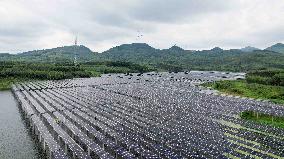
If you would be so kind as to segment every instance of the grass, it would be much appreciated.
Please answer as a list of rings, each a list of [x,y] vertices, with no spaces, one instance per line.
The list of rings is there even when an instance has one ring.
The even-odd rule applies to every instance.
[[[237,80],[235,81],[220,81],[213,83],[207,83],[203,84],[203,86],[210,87],[217,90],[221,92],[226,92],[224,93],[235,95],[258,99],[268,100],[278,104],[284,104],[284,87],[282,86],[277,86],[267,85],[255,83],[248,83],[244,80]]]
[[[13,83],[21,81],[21,79],[11,78],[0,78],[0,91],[8,90],[12,87],[11,86]]]
[[[244,119],[253,121],[264,124],[269,125],[280,128],[284,128],[284,117],[274,116],[262,113],[255,112],[251,111],[244,111],[246,112],[242,112],[240,115],[241,118]]]

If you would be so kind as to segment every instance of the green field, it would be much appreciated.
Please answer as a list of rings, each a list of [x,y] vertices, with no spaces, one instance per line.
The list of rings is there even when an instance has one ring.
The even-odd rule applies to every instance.
[[[220,81],[213,83],[207,83],[202,86],[204,86],[211,87],[221,92],[223,92],[229,94],[241,96],[258,99],[269,100],[275,103],[282,104],[284,104],[284,87],[282,86],[277,86],[267,85],[255,83],[248,83],[244,80],[238,80],[236,81]]]
[[[251,111],[245,111],[240,114],[240,117],[243,119],[254,121],[260,123],[270,125],[275,127],[284,128],[284,117],[273,116],[271,115],[260,113],[255,112]]]
[[[210,87],[224,93],[241,96],[258,99],[268,100],[279,104],[284,104],[284,70],[265,70],[261,71],[256,71],[247,73],[246,78],[245,80],[236,80],[230,81],[228,80],[215,82],[213,83],[207,83],[203,84],[203,86],[208,87]]]

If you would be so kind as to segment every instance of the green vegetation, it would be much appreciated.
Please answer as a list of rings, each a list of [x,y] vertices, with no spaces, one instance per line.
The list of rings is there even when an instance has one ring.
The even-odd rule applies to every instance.
[[[282,53],[284,53],[284,44],[280,43],[278,43],[272,46],[267,48],[266,50],[277,52]]]
[[[13,62],[0,62],[0,90],[6,90],[10,88],[12,83],[21,81],[34,80],[55,80],[77,78],[82,78],[95,77],[99,76],[103,73],[123,73],[138,72],[140,73],[147,72],[155,70],[147,66],[144,66],[136,64],[133,64],[129,62],[97,62],[81,63],[76,65],[76,66],[72,63],[35,63]]]
[[[81,67],[73,66],[72,65],[67,63],[61,64],[54,64],[34,63],[12,62],[1,62],[0,65],[0,90],[6,90],[10,88],[12,83],[23,81],[32,80],[57,80],[70,78],[81,77],[91,77],[91,73],[86,71],[82,68]]]
[[[284,69],[280,69],[278,70],[265,70],[255,71],[248,73],[246,77],[246,81],[249,83],[257,83],[267,85],[284,86]]]
[[[92,75],[79,66],[71,66],[73,65],[67,63],[63,64],[52,64],[34,63],[4,62],[0,64],[0,77],[3,78],[9,78],[26,79],[51,80],[55,80],[71,78],[80,77],[89,77]]]
[[[255,112],[251,111],[245,111],[240,114],[240,117],[243,119],[250,120],[260,123],[270,125],[275,127],[284,128],[284,117],[280,117],[266,114],[262,113]]]
[[[7,90],[8,90],[12,87],[11,86],[13,83],[23,81],[21,79],[9,78],[0,78],[0,91]]]
[[[275,103],[282,104],[284,104],[284,87],[283,83],[284,79],[283,76],[283,72],[284,70],[269,70],[267,71],[256,71],[248,73],[246,77],[246,80],[226,81],[220,81],[213,83],[207,83],[202,85],[204,86],[211,87],[220,91],[223,92],[230,94],[243,96],[252,98],[269,100]]]
[[[146,65],[161,71],[170,71],[174,72],[178,71],[199,70],[233,71],[234,72],[244,72],[256,70],[279,69],[284,69],[284,54],[276,51],[283,49],[283,44],[278,44],[266,50],[237,50],[239,49],[224,50],[220,48],[216,48],[209,50],[197,51],[185,50],[179,47],[175,46],[168,49],[156,49],[144,43],[135,43],[133,44],[124,44],[110,49],[102,53],[93,52],[85,46],[68,46],[42,50],[36,50],[14,55],[8,54],[0,54],[0,61],[36,62],[49,63],[59,63],[72,62],[76,56],[78,63],[110,61],[118,61],[129,62],[141,65]],[[118,71],[116,68],[108,70],[103,68],[101,69],[107,72]]]
[[[218,90],[222,92],[224,92],[228,94],[237,95],[253,98],[258,99],[262,99],[269,100],[275,103],[284,104],[284,87],[280,86],[276,86],[266,85],[255,83],[248,83],[244,80],[237,80],[235,81],[219,81],[214,83],[210,83],[204,84],[204,86],[208,86]]]
[[[174,46],[168,49],[159,50],[152,47],[146,44],[134,43],[136,44],[126,44],[119,46],[113,48],[100,54],[96,54],[94,61],[95,60],[99,61],[102,60],[108,60],[112,61],[115,60],[132,62],[140,64],[145,64],[150,65],[158,69],[170,71],[205,70],[227,71],[240,72],[244,72],[256,70],[279,69],[284,69],[284,54],[272,51],[264,50],[257,50],[250,52],[244,52],[240,50],[234,49],[228,50],[224,50],[220,48],[215,48],[210,50],[196,51],[184,50],[176,46]]]
[[[21,62],[50,63],[65,63],[67,62],[72,63],[75,57],[78,62],[87,62],[93,59],[95,55],[95,53],[93,52],[88,48],[84,46],[66,46],[62,47],[59,47],[50,49],[38,50],[30,51],[14,55],[15,54],[0,54],[0,61],[14,61]]]
[[[173,72],[195,70],[211,70],[222,71],[245,72],[259,70],[248,75],[246,81],[231,82],[234,87],[222,89],[229,93],[234,93],[256,98],[270,99],[276,102],[283,103],[283,82],[284,72],[282,71],[284,67],[284,55],[282,51],[284,45],[280,43],[272,46],[266,50],[257,50],[251,49],[243,51],[238,49],[224,50],[217,47],[210,50],[197,51],[185,50],[176,46],[166,49],[160,50],[143,43],[135,43],[133,44],[125,44],[110,49],[102,53],[93,52],[88,48],[84,46],[67,46],[50,49],[31,51],[13,55],[11,54],[0,54],[0,70],[1,88],[8,88],[8,81],[21,80],[56,80],[70,78],[99,76],[103,73],[121,73],[138,72],[161,71],[169,71]],[[213,87],[220,87],[223,82],[219,82]],[[73,62],[75,58],[79,65],[75,66]],[[267,73],[271,69],[280,71]],[[227,86],[229,82],[224,82]]]

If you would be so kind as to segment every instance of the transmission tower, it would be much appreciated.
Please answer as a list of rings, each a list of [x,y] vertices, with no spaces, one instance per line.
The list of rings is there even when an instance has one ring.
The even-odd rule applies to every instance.
[[[76,51],[77,45],[77,40],[78,40],[77,36],[75,37],[74,48],[73,46],[74,50],[74,60],[73,61],[75,66],[77,66],[77,55]]]
[[[77,46],[77,40],[78,40],[76,35],[75,39],[75,43],[74,41],[75,46]]]

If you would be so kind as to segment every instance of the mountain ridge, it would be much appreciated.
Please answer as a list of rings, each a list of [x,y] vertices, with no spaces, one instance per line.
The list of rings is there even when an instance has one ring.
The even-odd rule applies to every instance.
[[[76,46],[78,45],[60,47],[49,49],[38,50],[30,51],[14,55],[10,54],[0,55],[0,61],[9,61],[32,62],[58,63],[61,62],[74,62],[76,61],[80,63],[89,62],[116,61],[129,62],[144,65],[149,65],[164,70],[170,70],[175,71],[195,69],[198,70],[217,70],[240,71],[245,71],[253,69],[274,68],[284,68],[284,54],[268,50],[255,50],[251,52],[245,52],[239,49],[224,50],[218,47],[216,47],[210,50],[195,51],[189,50],[185,50],[177,46],[173,46],[167,49],[157,49],[145,43],[134,43],[130,44],[125,44],[111,48],[108,50],[101,53],[94,52],[85,46]]]
[[[246,52],[252,52],[256,50],[261,50],[261,49],[254,47],[250,46],[246,46],[246,47],[240,49],[241,51]]]
[[[265,49],[266,50],[277,52],[282,53],[284,53],[284,44],[280,43],[276,43],[278,44],[275,44]]]
[[[187,50],[178,46],[175,45],[167,49],[158,49],[153,47],[146,43],[130,43],[128,44],[122,44],[111,48],[105,51],[101,52],[102,53],[106,53],[113,49],[123,49],[129,47],[134,47],[137,49],[146,48],[150,48],[156,50],[170,50],[189,51],[193,52],[208,51],[227,51],[217,46],[209,50]],[[0,53],[0,55],[4,55],[2,54],[9,55],[17,55],[33,53],[42,53],[44,52],[58,50],[66,48],[73,48],[75,47],[87,50],[87,52],[98,53],[93,51],[87,47],[83,45],[71,45],[69,46],[64,46],[46,49],[35,50],[27,51],[19,53],[14,54],[8,53]],[[273,45],[264,49],[263,50],[276,52],[283,53],[282,49],[284,49],[284,44],[280,43],[277,43]],[[240,50],[244,52],[251,52],[255,50],[262,50],[258,48],[250,46],[246,46],[246,47],[239,49],[226,49],[229,50]],[[279,48],[281,49],[280,52],[275,50]]]

